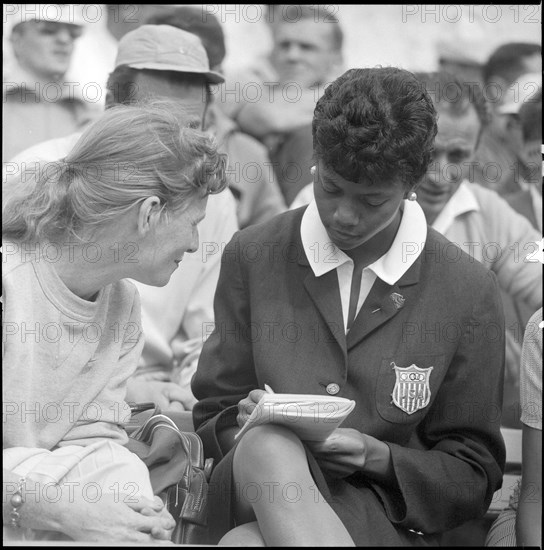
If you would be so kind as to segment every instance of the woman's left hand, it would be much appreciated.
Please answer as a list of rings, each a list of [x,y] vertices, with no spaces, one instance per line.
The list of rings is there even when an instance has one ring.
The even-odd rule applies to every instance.
[[[364,468],[367,455],[367,436],[354,429],[348,428],[337,428],[328,438],[323,441],[309,441],[305,442],[306,446],[310,449],[320,466],[329,473],[338,477],[346,477]]]

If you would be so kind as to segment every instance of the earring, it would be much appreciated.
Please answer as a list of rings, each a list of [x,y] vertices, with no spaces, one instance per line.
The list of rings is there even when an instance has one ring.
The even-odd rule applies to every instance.
[[[313,175],[315,175],[316,170],[316,166],[312,166],[310,169],[310,173]]]
[[[407,196],[408,200],[412,201],[416,201],[417,197],[417,196],[416,192],[412,192]]]

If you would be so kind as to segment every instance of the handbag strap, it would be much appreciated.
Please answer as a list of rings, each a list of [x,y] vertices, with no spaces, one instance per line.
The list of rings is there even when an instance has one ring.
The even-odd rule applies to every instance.
[[[125,430],[130,437],[133,437],[135,433],[140,431],[149,419],[158,414],[161,414],[161,410],[159,406],[152,402],[147,402],[145,403],[128,403],[131,409],[132,415],[129,421],[125,425]]]

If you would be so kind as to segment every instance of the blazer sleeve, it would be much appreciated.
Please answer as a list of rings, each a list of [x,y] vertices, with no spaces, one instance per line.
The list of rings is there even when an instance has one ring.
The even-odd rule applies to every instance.
[[[225,248],[222,257],[220,274],[214,302],[215,327],[203,347],[196,372],[192,381],[192,390],[198,402],[193,409],[193,421],[197,432],[202,438],[207,455],[219,460],[223,455],[217,439],[217,433],[227,427],[237,426],[236,419],[238,402],[247,396],[250,391],[258,387],[250,342],[247,338],[245,329],[249,324],[250,306],[243,274],[243,256],[237,232]]]
[[[373,487],[381,498],[388,516],[393,523],[428,534],[442,532],[485,513],[496,490],[501,487],[505,461],[505,447],[500,431],[504,362],[504,320],[496,276],[489,271],[484,285],[466,285],[474,290],[466,297],[473,302],[471,324],[462,336],[431,410],[418,429],[419,443],[411,448],[389,443],[392,463],[397,483],[394,488],[372,483]]]

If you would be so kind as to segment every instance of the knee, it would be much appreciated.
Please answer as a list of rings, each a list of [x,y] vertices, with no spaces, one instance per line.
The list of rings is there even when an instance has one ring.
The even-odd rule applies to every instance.
[[[296,462],[298,457],[306,459],[304,448],[298,437],[291,430],[277,425],[269,424],[255,427],[244,434],[236,449],[234,457],[234,470],[243,471],[245,476],[253,477],[252,473],[259,474],[271,472],[280,465],[284,469],[286,461]]]
[[[218,544],[218,545],[255,547],[264,547],[266,545],[256,521],[240,525],[225,534]]]

